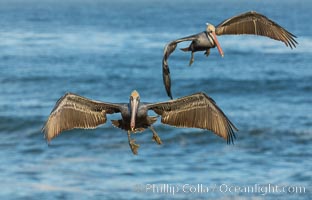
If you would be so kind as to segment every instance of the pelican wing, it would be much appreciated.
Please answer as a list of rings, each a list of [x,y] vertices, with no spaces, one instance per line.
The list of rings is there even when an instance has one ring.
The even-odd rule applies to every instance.
[[[232,142],[235,137],[234,131],[238,130],[232,123],[225,115],[220,108],[216,105],[215,101],[204,93],[197,93],[195,94],[166,102],[153,104],[148,105],[148,109],[152,110],[161,116],[161,123],[167,124],[178,127],[187,127],[200,128],[209,130],[213,132],[219,136],[227,140],[228,143]]]
[[[226,20],[219,24],[216,28],[216,35],[235,34],[248,34],[259,35],[269,37],[275,40],[283,41],[287,47],[288,46],[291,48],[296,47],[297,41],[295,40],[296,36],[289,32],[279,25],[265,16],[253,11],[249,11],[251,12],[244,13]]]
[[[65,130],[69,130],[75,128],[82,128],[86,129],[91,128],[96,128],[97,126],[106,122],[106,114],[110,114],[120,112],[120,108],[118,104],[113,104],[100,102],[88,99],[84,97],[71,93],[67,93],[57,101],[57,102],[49,117],[42,130],[45,135],[45,137],[48,142],[55,137]]]
[[[163,73],[163,80],[166,90],[168,96],[172,99],[171,86],[170,72],[168,63],[168,59],[171,54],[176,48],[178,43],[186,41],[191,41],[195,39],[196,39],[196,35],[191,35],[193,36],[190,36],[182,38],[172,41],[165,45],[164,52],[162,63]]]

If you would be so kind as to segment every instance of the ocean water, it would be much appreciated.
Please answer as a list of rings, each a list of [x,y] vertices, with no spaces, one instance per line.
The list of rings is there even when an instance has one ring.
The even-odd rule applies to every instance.
[[[0,185],[0,199],[212,199],[311,199],[312,167],[312,65],[312,29],[310,24],[312,4],[309,0],[261,1],[234,0],[210,1],[206,0],[184,1],[128,1],[124,0],[106,1],[97,0],[43,1],[1,0],[0,5]],[[151,140],[152,133],[148,130],[133,136],[140,145],[139,155],[135,156],[130,152],[125,131],[111,127],[110,119],[118,119],[120,115],[112,115],[106,124],[94,130],[74,130],[65,132],[53,140],[49,146],[45,141],[41,129],[56,101],[67,92],[73,92],[93,99],[111,102],[127,102],[132,89],[138,90],[142,101],[155,102],[168,100],[162,81],[161,60],[165,44],[174,39],[203,31],[206,21],[216,25],[225,19],[250,10],[255,10],[274,20],[297,36],[298,46],[293,51],[282,43],[266,38],[251,36],[220,36],[219,41],[226,55],[222,59],[214,48],[207,59],[201,52],[195,54],[195,61],[192,67],[188,67],[190,54],[176,50],[169,59],[172,79],[172,90],[175,98],[203,91],[213,98],[239,130],[235,145],[227,145],[225,141],[208,131],[196,129],[179,129],[156,122],[155,128],[164,143],[160,147]],[[178,47],[185,47],[189,43],[182,43]]]

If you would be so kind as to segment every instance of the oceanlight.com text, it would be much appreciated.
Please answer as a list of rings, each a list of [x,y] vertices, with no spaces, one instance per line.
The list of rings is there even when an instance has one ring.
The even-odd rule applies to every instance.
[[[285,185],[265,184],[243,185],[225,184],[221,184],[217,185],[217,184],[212,185],[200,184],[189,184],[138,184],[134,186],[134,190],[137,192],[155,193],[162,194],[174,195],[180,193],[188,194],[192,194],[197,193],[197,194],[208,193],[229,193],[236,194],[243,193],[260,195],[264,196],[270,194],[280,194],[284,193],[293,194],[306,194],[306,187],[302,186],[294,185]]]

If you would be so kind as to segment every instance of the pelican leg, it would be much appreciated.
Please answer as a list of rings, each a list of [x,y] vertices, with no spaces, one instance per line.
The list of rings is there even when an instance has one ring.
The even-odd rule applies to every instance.
[[[207,58],[210,54],[210,48],[206,50],[204,54],[205,54]]]
[[[128,133],[128,139],[129,145],[133,153],[133,154],[137,155],[138,153],[138,151],[139,145],[135,143],[135,140],[130,138],[130,131],[126,132]]]
[[[189,66],[191,66],[194,61],[194,52],[192,50],[191,54],[190,63],[189,61]]]
[[[162,145],[162,142],[160,138],[155,130],[152,126],[149,127],[153,133],[152,139],[160,145],[161,143]]]

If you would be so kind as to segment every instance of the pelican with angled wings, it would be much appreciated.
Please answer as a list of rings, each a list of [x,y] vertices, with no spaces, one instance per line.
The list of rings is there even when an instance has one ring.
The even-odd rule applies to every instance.
[[[192,41],[189,47],[183,48],[180,50],[187,51],[191,51],[191,58],[189,64],[190,66],[194,61],[194,52],[199,51],[205,51],[205,55],[208,56],[210,53],[210,48],[218,47],[217,48],[220,54],[223,58],[224,54],[223,51],[217,39],[217,35],[229,35],[248,34],[264,36],[283,42],[291,48],[296,47],[297,41],[295,40],[296,36],[289,32],[279,25],[265,16],[253,11],[245,13],[235,16],[224,21],[217,26],[216,27],[211,24],[207,24],[206,30],[200,33],[186,37],[181,38],[170,42],[166,45],[164,49],[164,53],[162,62],[163,72],[163,79],[166,90],[168,96],[172,99],[171,86],[170,73],[168,63],[168,59],[170,55],[176,48],[178,43],[186,41]]]
[[[106,114],[121,113],[121,119],[117,120],[112,120],[112,124],[117,127],[127,131],[128,135],[128,142],[133,153],[136,154],[139,147],[134,140],[130,138],[130,134],[143,131],[147,128],[150,128],[153,134],[152,138],[159,144],[163,143],[151,124],[156,122],[158,116],[148,116],[148,111],[151,110],[160,115],[162,123],[178,127],[189,127],[205,129],[212,131],[217,135],[227,140],[228,143],[233,143],[235,136],[234,131],[238,130],[225,115],[222,111],[216,104],[213,99],[203,93],[198,93],[180,98],[178,99],[160,103],[150,103],[140,102],[140,97],[138,91],[132,91],[130,98],[129,103],[109,103],[96,101],[71,93],[66,94],[58,100],[42,130],[45,134],[45,138],[49,142],[63,131],[78,128],[88,129],[89,128],[95,128],[101,124],[104,124],[107,120]]]

